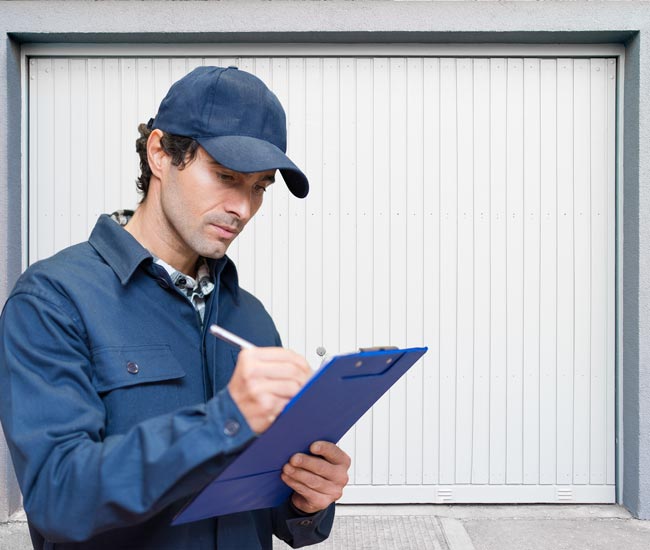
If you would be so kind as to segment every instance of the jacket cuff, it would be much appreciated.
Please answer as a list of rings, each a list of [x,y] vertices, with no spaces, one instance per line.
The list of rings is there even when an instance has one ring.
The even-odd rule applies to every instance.
[[[216,394],[214,398],[210,400],[209,406],[216,410],[214,416],[219,434],[224,439],[226,452],[234,452],[238,451],[256,437],[245,418],[231,396],[226,386]]]
[[[288,502],[287,500],[290,515],[289,517],[293,516],[294,517],[313,517],[317,514],[324,510],[317,511],[319,512],[309,513],[305,512],[299,509],[293,504],[292,497],[289,497]]]

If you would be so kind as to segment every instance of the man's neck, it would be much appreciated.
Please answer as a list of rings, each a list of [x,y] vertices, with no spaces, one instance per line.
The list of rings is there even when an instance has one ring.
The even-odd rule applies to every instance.
[[[199,256],[195,253],[187,250],[178,242],[163,215],[152,211],[145,200],[137,209],[131,219],[124,228],[145,248],[152,254],[182,273],[194,277]]]

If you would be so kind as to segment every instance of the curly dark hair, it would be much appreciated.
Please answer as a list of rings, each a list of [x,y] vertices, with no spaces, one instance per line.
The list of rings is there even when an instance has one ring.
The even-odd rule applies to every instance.
[[[195,159],[199,145],[193,138],[164,133],[161,139],[161,146],[166,153],[171,156],[171,160],[172,164],[181,170]],[[147,194],[152,173],[147,158],[147,141],[152,131],[145,123],[141,123],[138,127],[140,136],[136,141],[136,151],[140,158],[140,174],[136,181],[136,185],[138,190],[142,195],[141,203],[145,200]]]

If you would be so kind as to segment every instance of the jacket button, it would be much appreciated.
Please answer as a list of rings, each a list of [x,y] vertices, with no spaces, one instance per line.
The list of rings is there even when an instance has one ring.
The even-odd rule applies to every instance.
[[[169,289],[170,287],[169,283],[165,280],[165,279],[161,278],[157,280],[159,285],[160,286],[165,289]]]
[[[301,520],[299,523],[299,525],[306,527],[311,525],[312,524],[312,520],[304,519],[306,520]]]
[[[240,429],[240,425],[237,421],[233,420],[229,420],[225,423],[224,430],[224,434],[228,436],[233,436],[238,433],[239,429]]]
[[[137,363],[130,361],[127,364],[127,371],[132,374],[137,374],[139,371],[139,367]]]

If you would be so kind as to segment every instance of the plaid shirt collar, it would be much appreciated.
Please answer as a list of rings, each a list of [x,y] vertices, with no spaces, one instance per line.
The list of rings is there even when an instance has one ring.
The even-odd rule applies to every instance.
[[[207,261],[204,257],[200,257],[197,269],[197,276],[194,278],[177,270],[163,260],[153,255],[152,255],[154,262],[165,270],[176,287],[185,294],[200,315],[203,321],[205,306],[205,298],[214,290],[215,285],[210,276],[210,268]],[[119,210],[110,215],[110,218],[123,227],[127,224],[133,215],[133,211],[127,210]]]
[[[195,293],[198,297],[203,298],[211,292],[212,292],[215,286],[210,277],[210,270],[206,260],[202,256],[199,260],[199,264],[197,270],[197,274],[196,279],[177,270],[159,258],[153,255],[154,262],[164,268],[169,275],[172,281],[176,287],[185,292],[190,300]]]

